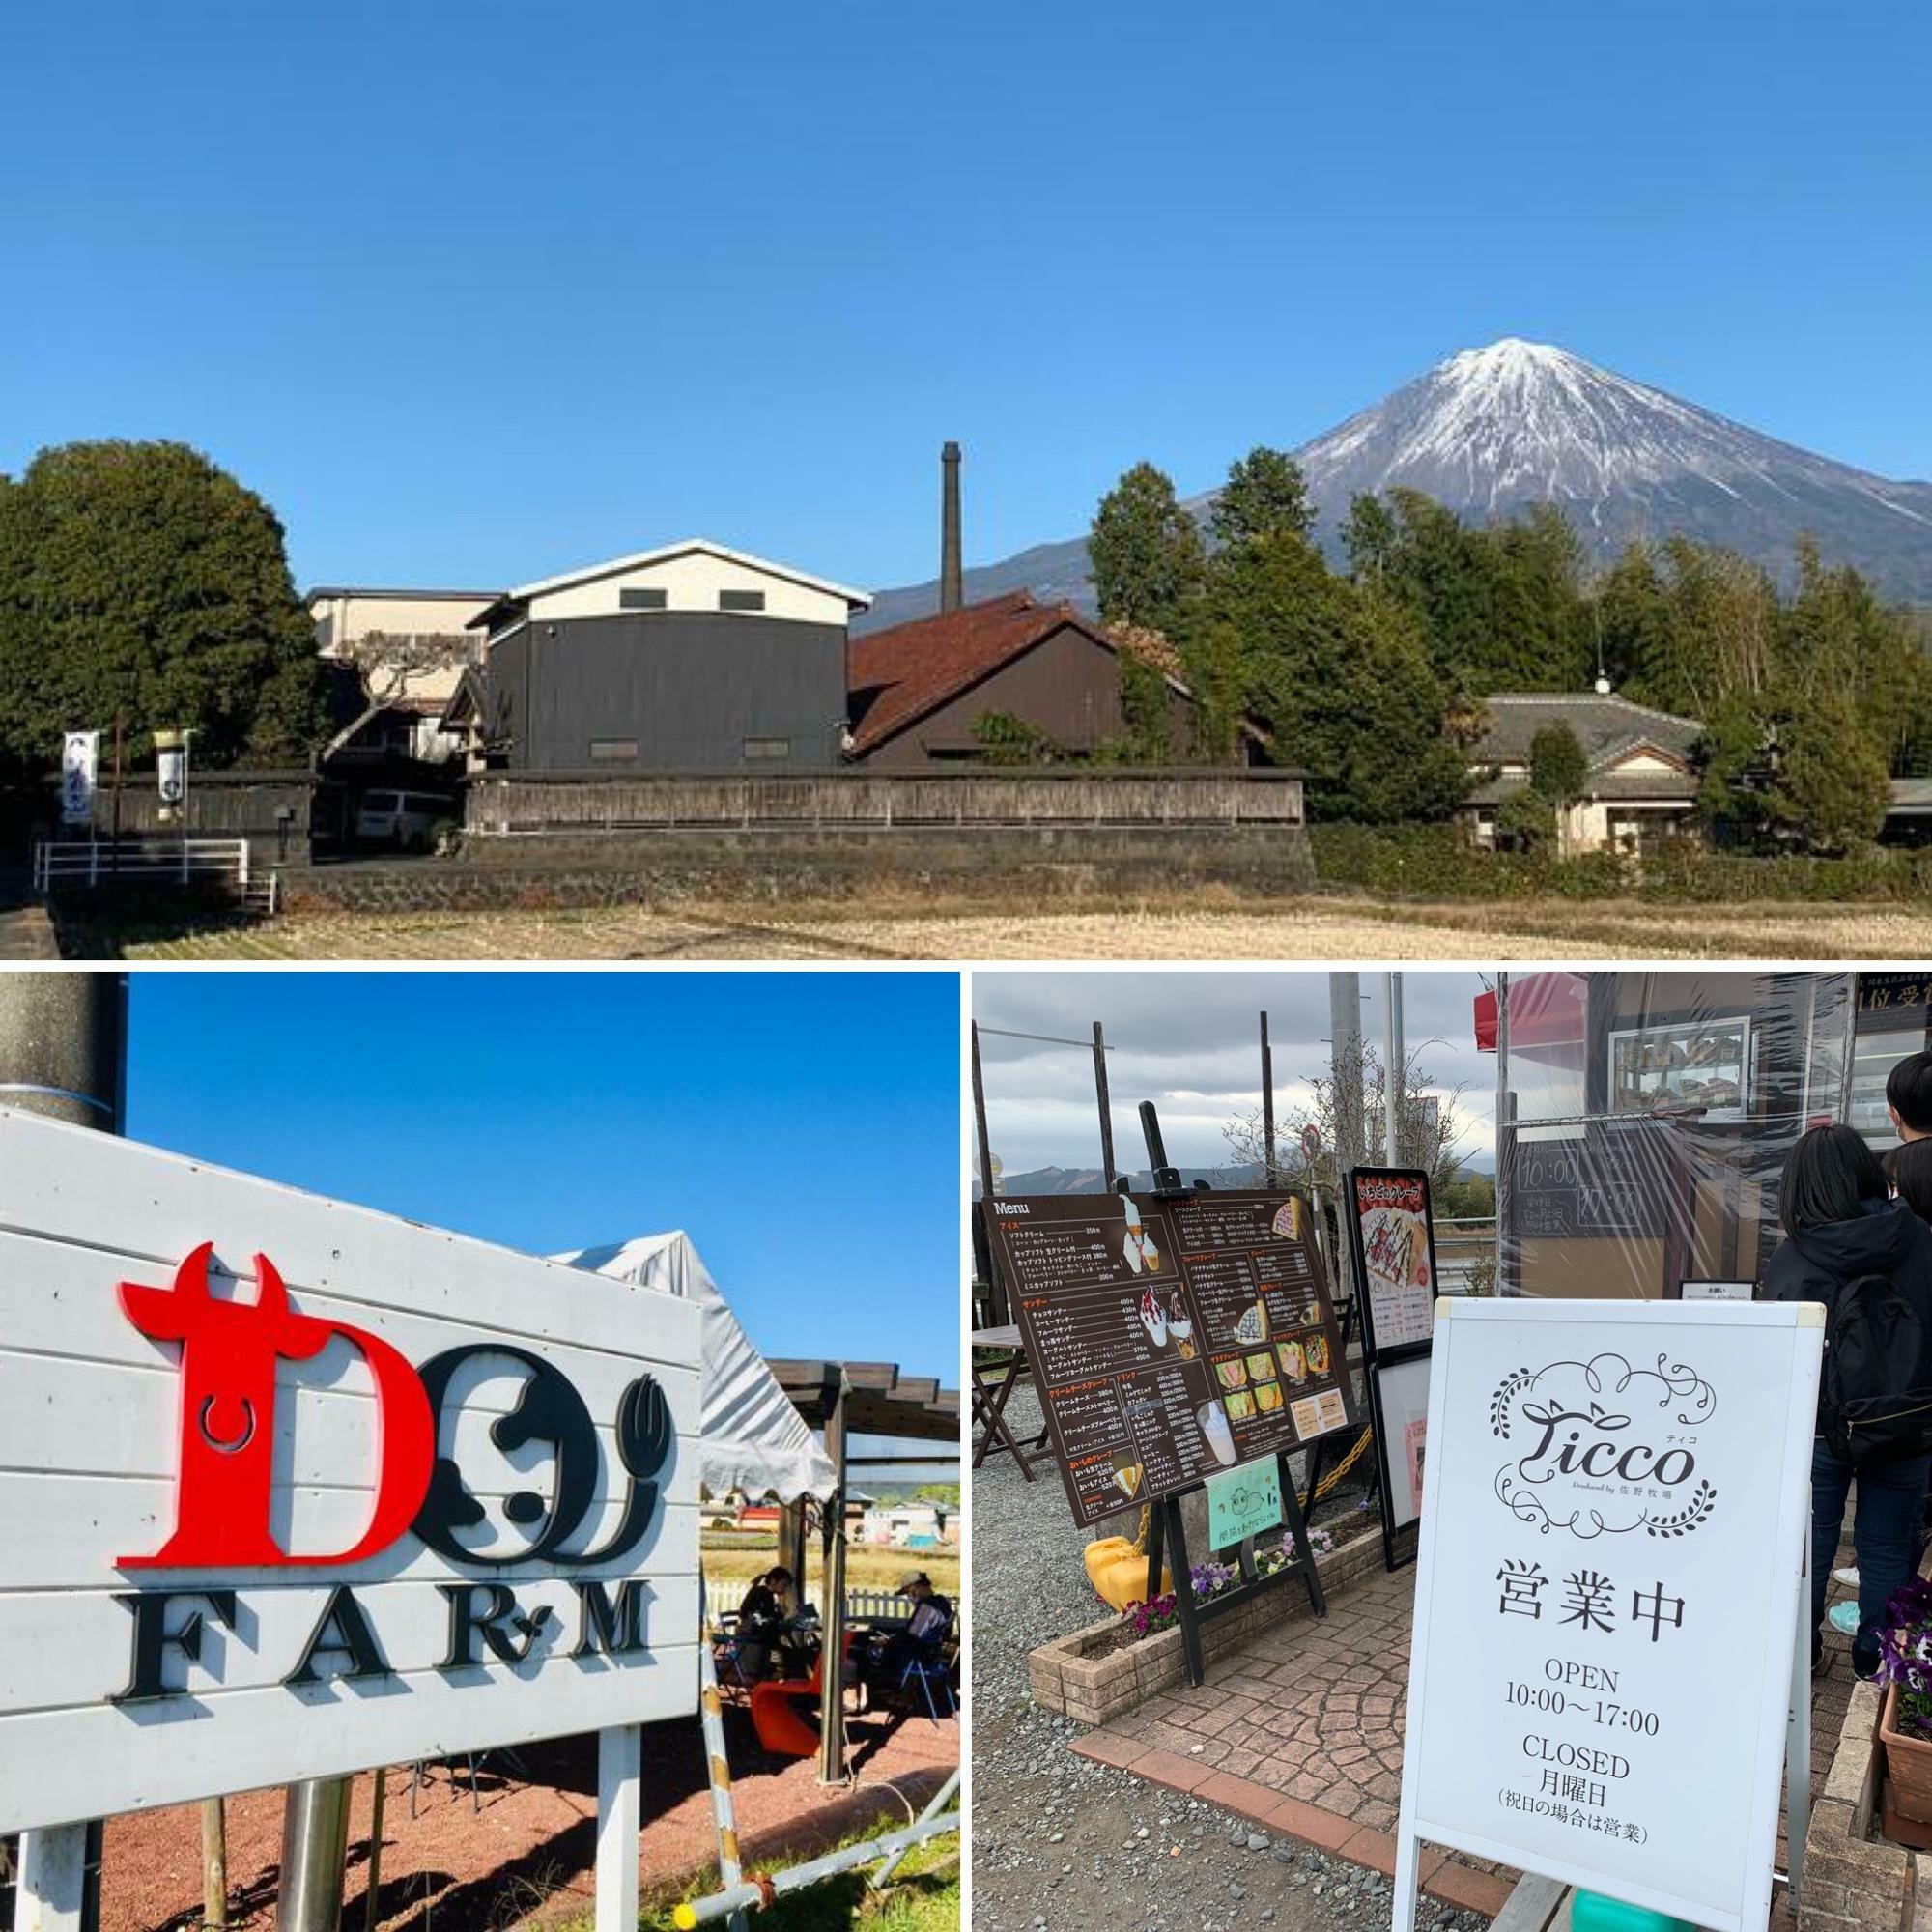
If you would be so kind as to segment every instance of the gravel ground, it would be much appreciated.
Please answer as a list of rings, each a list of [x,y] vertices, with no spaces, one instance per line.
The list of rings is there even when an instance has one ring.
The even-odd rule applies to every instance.
[[[1032,1648],[1094,1620],[1101,1611],[1081,1568],[1086,1535],[1072,1522],[1058,1477],[1048,1463],[1026,1484],[1009,1457],[1000,1456],[974,1472],[972,1515],[972,1910],[974,1932],[1031,1932],[1143,1926],[1177,1932],[1224,1932],[1265,1925],[1287,1932],[1329,1932],[1385,1922],[1390,1905],[1388,1881],[1347,1861],[1265,1833],[1223,1810],[1075,1755],[1067,1747],[1085,1728],[1033,1706],[1026,1662]],[[1489,1921],[1424,1901],[1418,1921],[1421,1932],[1475,1932]],[[1005,1411],[1023,1441],[1040,1427],[1035,1392],[1023,1387]]]

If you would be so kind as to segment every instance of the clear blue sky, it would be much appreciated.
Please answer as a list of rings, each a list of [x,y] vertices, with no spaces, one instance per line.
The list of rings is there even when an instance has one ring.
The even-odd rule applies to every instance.
[[[891,1361],[956,1385],[960,1328],[959,982],[953,974],[691,973],[141,973],[131,976],[128,1135],[243,1171],[542,1254],[678,1228],[688,1232],[753,1340],[768,1354]]]
[[[7,27],[0,213],[0,469],[17,469],[40,444],[106,434],[187,438],[260,488],[285,516],[299,580],[497,584],[698,531],[867,585],[931,574],[937,443],[967,444],[969,561],[1077,530],[1123,465],[1150,456],[1196,490],[1257,440],[1295,443],[1455,350],[1510,333],[1552,341],[1781,436],[1890,474],[1932,475],[1932,259],[1925,210],[1932,13],[1920,0],[1825,7],[1783,0],[1387,0],[1344,6],[1076,0],[783,5],[388,0],[100,0],[14,9]]]

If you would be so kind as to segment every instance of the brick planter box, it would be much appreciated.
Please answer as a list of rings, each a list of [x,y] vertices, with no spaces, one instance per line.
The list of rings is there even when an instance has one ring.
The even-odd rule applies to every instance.
[[[1107,1648],[1119,1628],[1119,1617],[1111,1616],[1032,1651],[1028,1663],[1036,1704],[1085,1724],[1100,1725],[1186,1677],[1181,1633],[1178,1627],[1118,1648]],[[1216,1658],[1243,1644],[1264,1628],[1311,1615],[1306,1589],[1292,1577],[1242,1608],[1228,1612],[1202,1627],[1204,1660],[1210,1679]],[[1381,1562],[1379,1530],[1373,1524],[1316,1561],[1324,1593],[1330,1596]]]
[[[1799,1922],[1801,1932],[1909,1932],[1932,1912],[1932,1855],[1913,1852],[1879,1835],[1878,1822],[1885,1756],[1877,1735],[1884,1692],[1875,1683],[1855,1684],[1823,1793],[1814,1803],[1806,1837]]]

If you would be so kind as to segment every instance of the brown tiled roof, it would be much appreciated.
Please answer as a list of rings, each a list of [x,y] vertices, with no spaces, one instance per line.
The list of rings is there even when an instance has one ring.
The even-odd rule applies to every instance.
[[[851,642],[848,678],[854,717],[854,755],[862,755],[1013,661],[1057,631],[1068,626],[1112,652],[1126,647],[1154,665],[1184,694],[1170,646],[1150,633],[1116,636],[1087,621],[1069,605],[1041,605],[1023,590],[869,634]]]

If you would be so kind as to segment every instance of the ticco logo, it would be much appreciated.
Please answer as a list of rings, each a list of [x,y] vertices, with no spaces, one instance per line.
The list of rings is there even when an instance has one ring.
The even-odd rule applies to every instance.
[[[668,1404],[653,1377],[641,1374],[621,1392],[612,1434],[626,1483],[617,1520],[594,1547],[567,1550],[599,1495],[602,1458],[596,1425],[576,1385],[548,1360],[506,1342],[457,1346],[414,1367],[391,1343],[354,1324],[297,1312],[273,1262],[257,1254],[254,1300],[217,1298],[209,1286],[213,1243],[203,1243],[181,1264],[171,1287],[120,1283],[121,1307],[144,1337],[178,1347],[181,1398],[175,1527],[158,1548],[117,1558],[123,1571],[327,1568],[364,1564],[410,1534],[452,1565],[495,1569],[528,1563],[548,1574],[611,1563],[638,1549],[650,1529],[676,1438]],[[373,1382],[377,1453],[370,1521],[352,1545],[335,1550],[285,1549],[273,1527],[278,1363],[312,1360],[337,1341],[357,1351]],[[454,1456],[438,1450],[464,1406],[463,1388],[506,1370],[522,1378],[516,1405],[490,1424],[490,1441],[509,1459],[536,1444],[549,1449],[550,1491],[520,1490],[502,1499],[501,1514],[524,1540],[520,1549],[475,1549],[460,1539],[489,1517]],[[204,1620],[200,1611],[171,1623],[170,1604],[198,1599],[231,1631],[237,1627],[235,1590],[145,1590],[120,1599],[134,1618],[134,1668],[120,1702],[178,1694],[162,1678],[165,1650],[199,1659]],[[447,1670],[479,1663],[483,1648],[502,1662],[523,1662],[550,1634],[552,1607],[525,1615],[505,1583],[440,1585],[451,1607]],[[339,1653],[350,1677],[390,1674],[375,1635],[351,1588],[336,1587],[288,1684],[321,1682],[320,1657]],[[582,1615],[577,1654],[642,1648],[642,1585],[631,1578],[613,1600],[598,1582],[574,1582]]]
[[[1495,1435],[1522,1452],[1497,1471],[1494,1493],[1519,1520],[1543,1531],[1566,1530],[1583,1540],[1640,1529],[1655,1537],[1677,1537],[1695,1530],[1715,1510],[1717,1489],[1695,1473],[1698,1432],[1716,1413],[1716,1391],[1692,1370],[1660,1355],[1654,1368],[1634,1368],[1620,1354],[1604,1352],[1586,1361],[1560,1361],[1532,1372],[1526,1366],[1504,1378],[1492,1399],[1491,1423]]]

